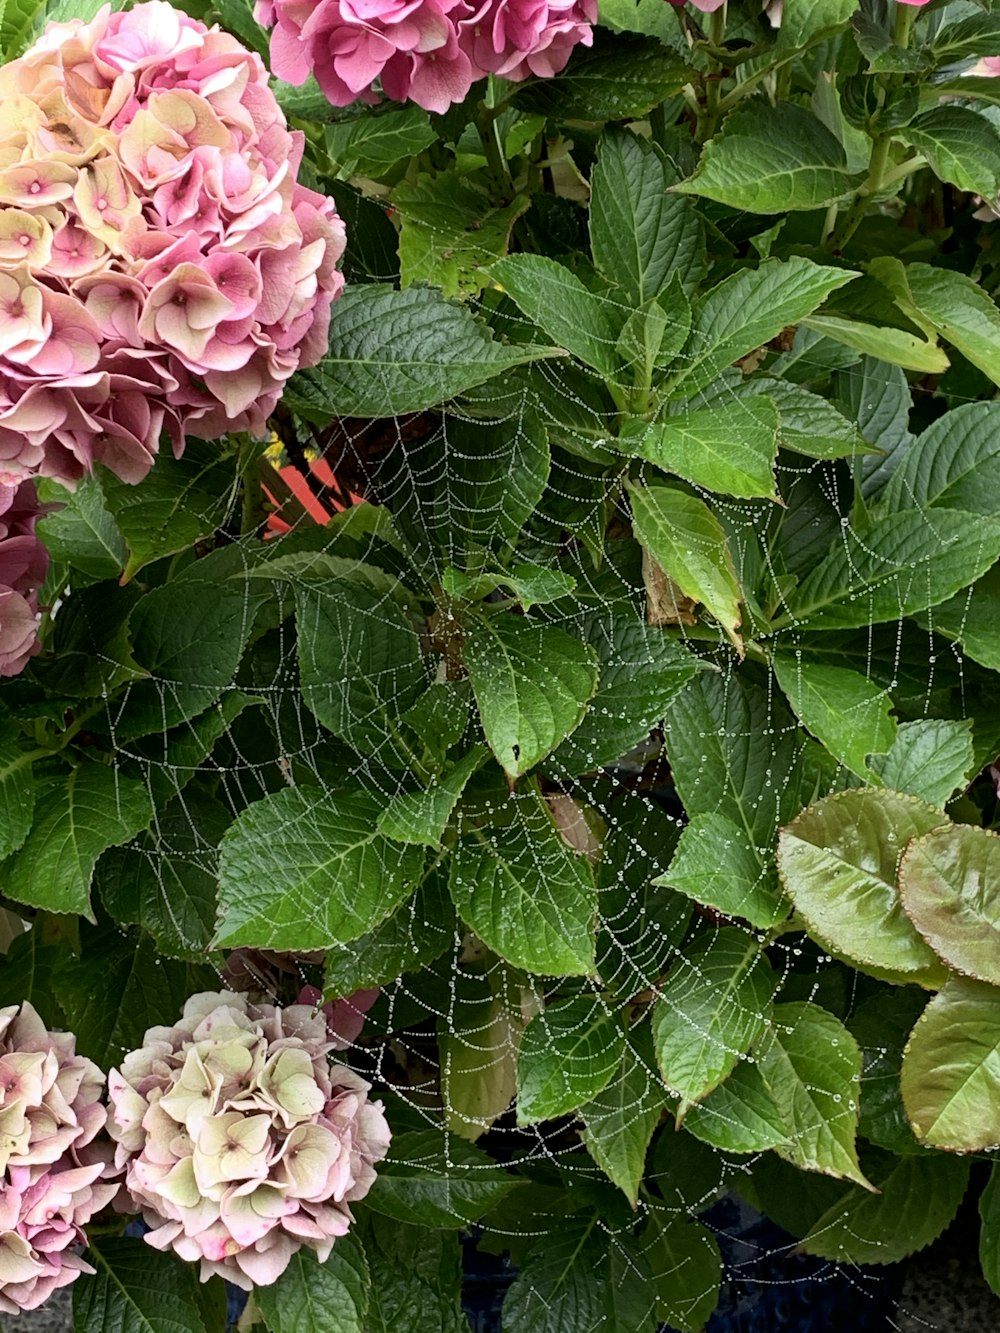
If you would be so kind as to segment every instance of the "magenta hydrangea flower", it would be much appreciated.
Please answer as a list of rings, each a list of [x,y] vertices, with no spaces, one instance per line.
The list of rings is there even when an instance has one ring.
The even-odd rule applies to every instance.
[[[73,1035],[49,1033],[30,1003],[0,1009],[0,1163],[3,1173],[0,1189],[0,1313],[13,1314],[38,1307],[53,1291],[94,1270],[72,1249],[85,1242],[84,1225],[117,1194],[120,1185],[108,1179],[112,1169],[94,1140],[106,1123],[106,1111],[101,1101],[105,1077],[92,1061],[76,1055]]]
[[[199,1262],[203,1281],[218,1273],[244,1289],[275,1282],[299,1247],[310,1246],[322,1262],[353,1221],[349,1205],[366,1195],[375,1178],[375,1165],[388,1151],[390,1134],[381,1103],[368,1100],[370,1085],[344,1065],[330,1063],[326,1016],[306,1004],[286,1007],[250,1003],[242,992],[197,994],[188,1001],[178,1025],[149,1029],[142,1046],[109,1075],[110,1133],[117,1143],[116,1164],[125,1170],[126,1206],[139,1207],[150,1230],[144,1239],[153,1246]]]
[[[186,434],[210,439],[233,429],[261,434],[288,377],[299,367],[315,364],[326,348],[330,307],[344,283],[336,268],[346,237],[332,201],[296,183],[304,136],[289,131],[259,58],[228,34],[192,19],[161,0],[151,0],[123,13],[103,9],[91,23],[53,24],[25,55],[0,70],[0,484],[42,473],[71,485],[100,461],[127,482],[139,482],[150,468],[164,430],[179,454]]]
[[[35,534],[35,523],[44,511],[38,501],[33,482],[27,481],[18,486],[0,484],[0,677],[17,675],[39,649],[37,634],[38,616],[37,592],[45,580],[49,561],[48,553]]]
[[[256,0],[255,17],[271,30],[271,63],[276,76],[298,85],[312,72],[329,100],[336,105],[377,99],[373,86],[378,80],[385,95],[397,101],[411,100],[431,111],[441,112],[465,98],[474,83],[491,72],[516,81],[532,75],[548,77],[563,69],[575,44],[591,44],[593,23],[597,20],[597,0],[423,0]]]

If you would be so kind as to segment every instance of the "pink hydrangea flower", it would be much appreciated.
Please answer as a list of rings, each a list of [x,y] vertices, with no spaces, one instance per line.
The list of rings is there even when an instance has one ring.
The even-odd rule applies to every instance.
[[[694,8],[704,13],[712,13],[721,8],[726,2],[726,0],[689,0]],[[670,4],[677,8],[683,7],[687,0],[667,0]],[[924,0],[918,0],[921,4]]]
[[[289,82],[300,85],[311,71],[331,103],[342,106],[356,100],[375,101],[373,86],[378,80],[385,95],[397,101],[411,100],[427,109],[439,113],[465,98],[474,83],[492,72],[515,81],[533,75],[547,78],[563,68],[575,44],[590,44],[597,15],[597,0],[432,0],[256,0],[255,17],[272,30],[271,60],[274,73]]]
[[[250,1003],[242,992],[197,994],[188,1001],[178,1025],[149,1029],[144,1044],[109,1075],[110,1132],[117,1145],[116,1164],[125,1170],[126,1206],[138,1206],[151,1229],[144,1238],[151,1245],[199,1263],[203,1281],[217,1273],[244,1289],[275,1282],[299,1247],[310,1246],[322,1262],[353,1221],[349,1205],[366,1195],[375,1178],[375,1165],[388,1151],[390,1134],[381,1103],[368,1100],[370,1085],[345,1066],[331,1063],[326,1016],[306,1004],[287,1007]]]
[[[336,267],[346,240],[333,201],[296,183],[304,136],[289,131],[259,58],[218,27],[210,29],[161,0],[151,0],[119,14],[105,7],[92,22],[54,23],[25,55],[0,70],[0,484],[42,473],[71,485],[100,461],[127,482],[138,482],[149,470],[164,430],[179,455],[186,435],[211,438],[234,429],[261,434],[289,376],[300,366],[315,364],[325,349],[331,305],[344,283]]]
[[[37,636],[38,616],[37,591],[45,581],[49,561],[47,552],[35,533],[35,523],[44,510],[37,500],[34,483],[29,481],[17,486],[0,484],[0,677],[17,675],[39,649]]]
[[[0,1189],[0,1311],[9,1315],[36,1308],[56,1290],[93,1271],[72,1249],[85,1242],[84,1225],[118,1193],[119,1183],[107,1180],[112,1170],[94,1141],[107,1122],[102,1099],[104,1076],[93,1062],[76,1055],[73,1035],[48,1032],[32,1005],[0,1008],[0,1166],[4,1172]]]

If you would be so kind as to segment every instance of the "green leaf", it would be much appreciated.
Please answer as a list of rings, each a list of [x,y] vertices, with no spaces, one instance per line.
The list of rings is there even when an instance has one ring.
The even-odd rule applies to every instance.
[[[415,895],[372,931],[349,942],[327,950],[324,977],[324,993],[338,997],[348,996],[357,990],[383,985],[407,972],[416,971],[437,959],[453,944],[455,936],[455,917],[444,873],[436,868],[419,885]]]
[[[867,762],[868,755],[889,752],[897,735],[896,722],[889,716],[893,702],[888,692],[858,672],[814,661],[800,653],[775,653],[772,664],[778,682],[803,726],[821,741],[838,762],[862,779],[874,779]]]
[[[742,211],[764,214],[823,208],[849,196],[860,179],[850,174],[842,144],[816,116],[791,102],[780,102],[774,106],[755,100],[729,114],[720,133],[706,142],[696,174],[676,187],[682,192],[705,197]]]
[[[450,596],[473,601],[483,600],[498,589],[507,589],[512,597],[527,611],[533,606],[556,601],[572,593],[576,586],[576,580],[568,574],[541,565],[521,564],[505,571],[471,574],[449,567],[442,572],[441,587]]]
[[[611,300],[592,293],[571,270],[551,259],[535,254],[516,254],[492,264],[490,276],[502,287],[528,319],[561,346],[606,376],[615,376],[619,367],[615,346],[618,332],[615,305]]]
[[[239,482],[232,458],[222,455],[217,443],[189,441],[181,458],[174,458],[170,450],[160,451],[152,469],[140,486],[128,485],[103,469],[100,475],[105,504],[127,544],[129,554],[122,580],[129,580],[150,562],[187,549],[218,531],[233,506]]]
[[[547,805],[534,794],[512,795],[504,812],[511,820],[503,826],[474,829],[461,838],[452,856],[449,888],[460,916],[491,949],[516,967],[547,975],[589,975],[594,969],[596,897],[592,868],[586,857],[572,851],[557,832]]]
[[[622,1015],[614,1011],[599,997],[581,997],[548,1006],[527,1025],[521,1043],[517,1065],[517,1118],[521,1126],[569,1114],[601,1093],[621,1066],[625,1045]]]
[[[1000,403],[965,404],[941,416],[919,435],[900,462],[886,486],[883,498],[888,508],[938,507],[991,516],[1000,515],[1000,482],[996,479],[1000,464]],[[1000,315],[998,311],[998,334],[1000,330]]]
[[[872,324],[832,314],[815,314],[804,318],[802,322],[805,328],[823,335],[863,354],[908,369],[928,374],[939,374],[947,370],[950,364],[947,355],[936,343],[900,329]]]
[[[734,643],[742,647],[737,631],[741,621],[739,607],[742,596],[725,533],[719,521],[703,501],[674,487],[629,484],[633,529],[638,540],[686,596],[705,605]]]
[[[93,1276],[80,1276],[73,1285],[73,1333],[112,1333],[113,1329],[132,1333],[215,1333],[206,1329],[200,1311],[195,1269],[170,1253],[158,1253],[140,1239],[101,1237],[90,1235],[86,1258],[96,1271]]]
[[[861,1070],[861,1054],[856,1042],[840,1021],[824,1009],[809,1003],[775,1005],[774,1023],[758,1051],[759,1069],[784,1123],[789,1142],[776,1148],[780,1156],[802,1169],[854,1181],[867,1189],[871,1187],[859,1167],[855,1143],[858,1114],[858,1087]]]
[[[638,420],[626,421],[620,437],[619,446],[700,487],[740,498],[762,497],[777,500],[773,468],[776,455],[779,418],[775,404],[763,396],[734,400],[649,424]]]
[[[689,294],[705,271],[703,223],[688,201],[666,192],[676,177],[653,143],[617,126],[608,125],[601,139],[592,179],[589,222],[593,261],[604,277],[620,286],[635,309],[663,292],[675,272]]]
[[[700,1333],[718,1304],[722,1265],[718,1241],[710,1228],[696,1221],[674,1220],[665,1226],[661,1225],[649,1233],[647,1255],[654,1276],[657,1319],[680,1333]]]
[[[980,1197],[979,1208],[982,1226],[980,1239],[979,1254],[983,1274],[993,1291],[1000,1296],[1000,1166],[994,1164],[987,1185]]]
[[[415,156],[436,142],[436,134],[430,123],[428,113],[418,106],[411,104],[398,109],[385,111],[377,116],[363,115],[356,119],[332,124],[324,131],[323,146],[340,179],[358,176],[374,179],[386,174],[398,161]],[[306,115],[304,119],[318,119]]]
[[[461,740],[469,723],[471,688],[467,680],[436,682],[420,695],[412,706],[402,714],[401,720],[422,741],[429,764],[437,772],[444,766],[447,751]]]
[[[857,0],[788,0],[783,9],[774,54],[787,55],[794,51],[803,49],[845,27],[857,10]]]
[[[828,459],[847,457],[870,449],[855,424],[826,399],[797,384],[761,375],[748,381],[744,386],[736,386],[736,391],[751,402],[758,394],[765,395],[764,401],[771,401],[778,410],[778,443],[782,447],[813,458]]]
[[[737,1063],[764,1030],[777,980],[761,951],[758,939],[735,927],[725,927],[690,944],[678,958],[660,989],[653,1011],[652,1022],[657,1061],[667,1087],[680,1096],[678,1119],[726,1079]]]
[[[819,1218],[802,1242],[802,1250],[817,1257],[848,1264],[893,1264],[930,1245],[953,1220],[968,1185],[969,1163],[936,1155],[909,1156],[891,1163],[889,1174],[877,1173],[874,1178],[880,1192],[874,1195],[856,1185]]]
[[[54,981],[66,963],[67,956],[64,942],[47,941],[40,930],[32,928],[14,938],[0,959],[0,1006],[31,1002],[48,1028],[52,1029],[64,1026],[64,1019],[55,997]]]
[[[780,833],[778,859],[783,886],[815,939],[863,969],[870,968],[901,983],[940,984],[945,975],[937,958],[916,932],[902,909],[895,885],[900,855],[910,840],[947,822],[942,812],[918,799],[888,791],[865,790],[837,792],[807,809]]]
[[[221,845],[219,880],[219,918],[214,946],[303,950],[318,949],[358,938],[387,918],[412,891],[422,871],[423,853],[419,847],[395,845],[375,828],[384,802],[357,790],[329,793],[314,787],[287,788],[247,807],[230,828]]]
[[[899,869],[900,894],[905,911],[920,934],[953,971],[1000,986],[1000,835],[980,827],[951,824],[913,840],[906,848]]]
[[[418,636],[408,616],[393,599],[363,581],[335,580],[314,584],[297,582],[295,591],[298,649],[303,701],[320,722],[334,734],[364,753],[396,754],[395,742],[399,714],[413,704],[427,684],[427,672]]]
[[[120,923],[141,925],[155,940],[158,950],[166,956],[201,961],[212,937],[216,910],[217,846],[232,820],[232,813],[218,801],[195,790],[155,813],[154,827],[127,848],[114,848],[105,853],[97,865],[97,884],[106,910]]]
[[[326,1262],[320,1263],[309,1248],[300,1248],[292,1257],[290,1263],[274,1284],[257,1287],[253,1297],[270,1333],[366,1333],[371,1279],[363,1248],[355,1236],[349,1234],[338,1238]]]
[[[449,301],[431,288],[413,288],[401,292],[385,285],[361,284],[348,287],[338,301],[327,356],[313,369],[298,372],[289,383],[283,401],[304,419],[324,425],[335,416],[378,418],[423,411],[491,379],[514,366],[559,353],[557,349],[528,346],[508,346],[493,341],[488,329],[474,318],[468,307]]]
[[[690,81],[692,70],[675,52],[657,43],[638,37],[614,35],[597,27],[592,47],[576,46],[566,68],[555,78],[529,81],[514,93],[514,105],[521,110],[561,120],[624,121],[644,118],[652,108],[681,89]]]
[[[933,626],[933,631],[960,644],[963,653],[991,670],[1000,670],[1000,566],[994,566],[970,588],[917,617],[918,621],[926,628]]]
[[[498,1204],[519,1183],[483,1152],[456,1136],[446,1136],[439,1130],[394,1135],[388,1157],[379,1166],[375,1181],[365,1200],[366,1208],[397,1221],[428,1228],[465,1229]]]
[[[139,599],[137,585],[121,586],[103,583],[73,590],[60,607],[54,625],[53,652],[50,658],[35,668],[48,691],[74,698],[104,698],[114,695],[124,683],[142,679],[147,673],[133,660],[127,618]]]
[[[677,692],[703,668],[703,664],[662,630],[624,613],[611,611],[588,614],[579,626],[580,635],[596,650],[599,666],[599,684],[578,727],[557,747],[548,764],[558,774],[576,775],[595,771],[616,760],[640,743],[665,715]]]
[[[148,790],[155,809],[165,807],[193,778],[217,741],[228,732],[231,725],[244,709],[261,701],[254,697],[233,689],[226,693],[219,703],[197,718],[167,732],[155,733],[131,745],[129,758],[121,767],[126,776],[139,778]]]
[[[900,1091],[900,1073],[905,1043],[928,998],[926,993],[914,986],[881,988],[852,1012],[848,1022],[849,1028],[861,1048],[863,1060],[860,1106],[859,1131],[869,1141],[895,1154],[923,1153],[907,1120]]]
[[[672,888],[697,902],[732,918],[743,919],[760,928],[773,926],[788,914],[789,906],[780,893],[770,860],[763,857],[745,829],[720,813],[701,812],[692,816],[682,832],[676,853],[668,871],[655,882]]]
[[[39,499],[46,504],[55,503],[62,507],[40,520],[37,532],[53,560],[70,564],[75,574],[94,581],[119,577],[127,564],[128,552],[124,538],[106,507],[100,484],[93,476],[80,481],[73,493],[51,480],[42,478],[36,483]]]
[[[763,1079],[759,1065],[750,1061],[741,1061],[725,1082],[689,1111],[684,1123],[686,1129],[699,1140],[722,1152],[754,1154],[788,1145],[792,1132]]]
[[[67,958],[52,979],[55,995],[65,1016],[67,1027],[75,1033],[78,1052],[94,1060],[104,1070],[119,1064],[125,1054],[142,1046],[147,1029],[159,1023],[175,1021],[189,995],[219,982],[211,969],[193,969],[189,965],[160,957],[151,939],[136,931],[126,932],[111,922],[82,932],[82,951],[79,958]]]
[[[35,782],[32,767],[33,754],[12,739],[0,740],[0,859],[5,858],[22,846],[32,826],[35,804]]]
[[[378,817],[378,832],[394,841],[434,847],[438,847],[443,833],[469,779],[485,760],[487,753],[484,746],[474,746],[450,769],[424,789],[395,796]]]
[[[883,785],[893,790],[907,793],[942,808],[959,787],[964,787],[971,778],[974,761],[970,720],[923,719],[899,725],[894,742],[887,754],[871,754],[869,766]]]
[[[622,1065],[615,1072],[605,1088],[577,1111],[584,1126],[582,1137],[591,1156],[612,1182],[621,1189],[634,1208],[637,1204],[639,1188],[643,1178],[646,1153],[664,1107],[665,1096],[653,1069],[638,1053],[631,1040],[626,1044]],[[640,1035],[648,1045],[647,1029],[642,1029]]]
[[[871,500],[881,493],[891,475],[914,442],[908,423],[913,402],[907,378],[899,367],[866,355],[857,365],[836,371],[831,384],[837,406],[857,423],[864,439],[884,450],[884,456],[863,458],[858,461],[856,474],[864,499]]]
[[[776,337],[783,330],[804,320],[833,292],[858,276],[847,270],[819,265],[798,256],[782,261],[775,259],[763,261],[756,270],[740,270],[694,301],[691,339],[683,363],[675,370],[669,384],[689,396],[711,384],[724,369]]]
[[[468,979],[461,978],[452,1011],[438,1019],[438,1044],[441,1093],[446,1129],[474,1143],[509,1109],[516,1092],[516,1060],[525,1022],[522,1014],[525,992],[508,973],[503,973],[495,990],[482,976],[474,979],[483,988],[467,995]]]
[[[1000,554],[1000,521],[958,510],[933,508],[886,513],[860,532],[846,526],[828,556],[786,597],[786,622],[831,628],[852,628],[882,621],[894,621],[942,602],[983,574]]]
[[[965,191],[993,200],[1000,191],[1000,135],[986,117],[966,107],[941,105],[921,114],[895,132],[897,138],[923,155],[939,178]]]
[[[492,204],[484,190],[452,171],[432,176],[420,175],[415,182],[403,181],[392,191],[392,199],[401,223],[399,250],[403,288],[424,282],[440,288],[447,297],[475,294],[490,281],[485,269],[507,251],[514,222],[530,207],[530,195],[520,194],[502,208]]]
[[[597,652],[588,644],[553,625],[538,623],[510,614],[471,619],[464,639],[462,652],[489,745],[511,780],[530,770],[579,725],[598,684]]]
[[[1000,1142],[1000,1081],[997,1071],[1000,1061],[1000,989],[969,979],[953,976],[920,1015],[904,1054],[901,1076],[901,1090],[906,1113],[917,1136],[927,1146],[960,1153],[986,1151]]]
[[[469,1333],[468,1322],[461,1309],[462,1255],[458,1234],[403,1224],[374,1214],[369,1223],[365,1246],[372,1278],[367,1333],[454,1333]]]
[[[149,823],[153,811],[147,791],[139,782],[123,777],[112,768],[86,762],[63,777],[53,777],[37,784],[37,802],[33,826],[21,849],[0,868],[3,892],[20,902],[52,912],[80,914],[91,919],[90,888],[96,860],[109,847],[125,843]]]

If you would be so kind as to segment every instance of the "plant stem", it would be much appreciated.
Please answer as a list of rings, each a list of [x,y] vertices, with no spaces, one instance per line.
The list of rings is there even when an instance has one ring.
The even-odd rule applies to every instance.
[[[491,194],[495,202],[500,203],[508,202],[514,193],[512,179],[500,142],[496,115],[481,101],[477,107],[474,119],[486,159]]]
[[[918,9],[910,5],[901,3],[897,0],[894,27],[894,37],[896,45],[904,49],[908,49],[913,28],[918,16]]]
[[[721,99],[721,82],[723,67],[720,61],[713,59],[713,66],[705,83],[705,107],[699,123],[699,142],[705,143],[715,132],[720,117],[719,110]],[[725,38],[727,3],[710,15],[709,39],[713,48],[721,48]]]
[[[858,228],[866,213],[872,198],[883,188],[892,137],[890,133],[883,133],[876,136],[873,142],[868,174],[865,180],[855,193],[852,203],[831,236],[829,241],[830,249],[839,254]]]
[[[249,436],[239,445],[238,462],[239,472],[242,482],[241,535],[255,535],[264,523],[264,502],[259,470],[258,442]]]

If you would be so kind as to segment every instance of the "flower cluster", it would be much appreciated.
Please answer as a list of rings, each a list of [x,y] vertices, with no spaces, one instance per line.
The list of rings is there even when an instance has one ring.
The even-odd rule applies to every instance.
[[[18,485],[0,485],[0,677],[17,675],[23,669],[32,655],[38,651],[37,628],[37,590],[44,581],[48,566],[48,554],[35,533],[36,521],[43,511],[38,502],[33,481],[26,481]]]
[[[150,1227],[146,1242],[200,1263],[203,1280],[217,1273],[244,1289],[274,1282],[300,1246],[313,1247],[322,1262],[353,1220],[348,1205],[366,1195],[375,1177],[374,1166],[387,1152],[390,1134],[380,1103],[368,1101],[369,1085],[345,1066],[331,1065],[325,1016],[306,1006],[252,1005],[242,993],[204,993],[190,998],[178,1025],[149,1029],[142,1048],[131,1053],[109,1077],[110,1133],[117,1143],[116,1163],[126,1170],[125,1188]]]
[[[297,0],[256,0],[255,17],[272,31],[270,56],[275,75],[293,84],[301,84],[311,71],[331,103],[343,106],[357,99],[373,102],[372,84],[378,79],[386,96],[398,101],[411,100],[431,111],[440,112],[465,98],[474,82],[492,73],[509,80],[552,76],[564,68],[574,46],[592,44],[592,26],[597,20],[597,0],[323,0],[307,5]]]
[[[107,1180],[109,1168],[92,1143],[105,1124],[106,1112],[101,1100],[105,1078],[93,1062],[76,1055],[73,1035],[49,1033],[31,1004],[0,1008],[0,1162],[3,1172],[0,1194],[0,1312],[13,1314],[39,1306],[53,1291],[74,1281],[80,1273],[94,1271],[70,1248],[84,1242],[83,1225],[117,1193],[118,1184]]]
[[[344,248],[344,231],[331,200],[295,183],[304,137],[288,130],[261,61],[226,33],[193,20],[162,0],[152,1],[113,15],[106,6],[91,23],[53,24],[24,56],[0,69],[0,482],[14,483],[38,472],[71,484],[100,462],[131,483],[147,474],[164,430],[179,453],[186,434],[210,438],[238,428],[259,432],[293,370],[316,362],[325,350],[330,307],[344,280],[334,267]]]

